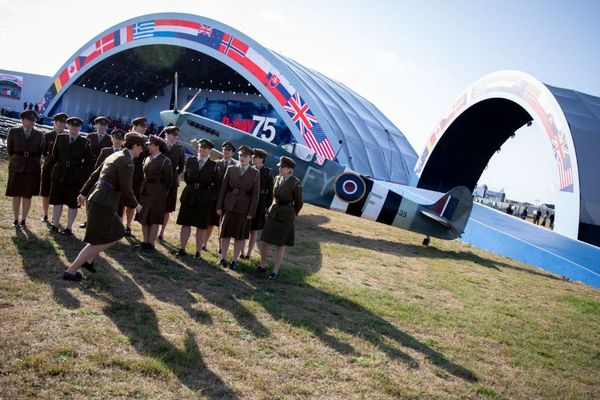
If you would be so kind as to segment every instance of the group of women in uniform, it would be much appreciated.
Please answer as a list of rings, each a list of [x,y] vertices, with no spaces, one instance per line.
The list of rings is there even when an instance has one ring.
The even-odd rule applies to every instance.
[[[166,139],[156,136],[145,137],[146,120],[142,117],[134,120],[132,133],[114,130],[110,146],[92,154],[87,138],[80,136],[81,119],[61,113],[54,117],[55,129],[45,136],[34,128],[35,112],[24,111],[21,116],[23,127],[11,129],[6,143],[10,157],[7,196],[13,197],[14,226],[25,226],[32,196],[40,194],[40,178],[51,180],[42,184],[44,218],[47,222],[48,203],[54,205],[52,230],[57,232],[63,205],[69,206],[67,224],[62,233],[69,237],[79,206],[87,204],[87,228],[84,240],[87,244],[62,277],[67,280],[78,281],[82,279],[80,268],[95,272],[94,259],[101,252],[129,233],[132,217],[123,226],[121,210],[125,207],[135,213],[135,219],[142,225],[143,241],[139,248],[151,251],[157,238],[161,239],[176,198],[178,177],[183,172],[184,187],[179,198],[180,206],[177,222],[180,227],[180,248],[175,255],[184,257],[192,226],[196,228],[196,246],[195,259],[201,259],[214,226],[219,226],[219,265],[236,269],[240,258],[249,258],[261,230],[261,264],[256,272],[265,273],[270,244],[276,246],[274,268],[269,278],[276,279],[283,258],[285,246],[294,246],[294,219],[303,206],[301,181],[293,176],[294,161],[282,155],[278,165],[280,174],[274,179],[271,170],[264,165],[267,154],[263,150],[240,146],[238,151],[239,163],[232,159],[236,147],[230,142],[222,143],[223,159],[214,162],[209,156],[215,145],[208,139],[194,141],[198,154],[185,160],[182,147],[177,142],[178,127],[165,128]],[[232,260],[226,260],[232,238],[234,242]],[[249,245],[244,256],[244,246],[247,240]],[[39,160],[44,155],[44,166]],[[66,124],[68,132],[62,133]],[[164,228],[159,235],[160,224]]]

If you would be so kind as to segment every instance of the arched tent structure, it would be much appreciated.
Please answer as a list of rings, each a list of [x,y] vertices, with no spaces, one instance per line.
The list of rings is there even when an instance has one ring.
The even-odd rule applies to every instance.
[[[370,103],[343,85],[265,48],[239,31],[216,21],[194,15],[175,13],[161,13],[142,16],[125,21],[110,28],[88,42],[67,61],[53,78],[53,83],[40,103],[41,111],[49,115],[60,108],[61,99],[68,89],[94,68],[118,53],[128,52],[147,46],[172,46],[196,51],[227,66],[250,83],[274,108],[289,128],[295,140],[308,146],[324,157],[337,160],[364,175],[392,182],[407,184],[417,159],[416,154],[405,137],[385,116]],[[106,69],[106,73],[115,73],[118,66]],[[171,68],[174,72],[179,66]]]
[[[557,192],[555,230],[567,236],[600,245],[600,187],[597,183],[597,177],[600,170],[600,160],[596,154],[600,147],[600,99],[573,91],[545,85],[534,77],[518,71],[500,71],[481,78],[468,87],[456,100],[449,113],[438,125],[427,142],[426,147],[417,163],[411,183],[417,187],[442,191],[457,185],[463,185],[473,189],[491,157],[514,132],[527,123],[534,122],[541,127],[548,141],[546,148],[552,149],[556,165],[554,186]]]

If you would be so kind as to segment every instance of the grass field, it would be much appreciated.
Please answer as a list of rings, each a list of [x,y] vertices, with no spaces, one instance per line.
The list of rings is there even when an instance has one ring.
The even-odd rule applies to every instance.
[[[279,282],[255,277],[256,255],[238,272],[215,267],[216,255],[209,252],[205,262],[177,259],[170,253],[177,249],[178,226],[171,224],[165,242],[153,256],[138,252],[124,239],[99,259],[99,274],[88,274],[81,285],[61,281],[61,273],[82,247],[83,230],[75,229],[76,239],[51,235],[40,217],[40,199],[34,200],[28,231],[11,228],[11,200],[3,196],[0,201],[2,216],[0,235],[0,399],[126,398],[153,399],[301,399],[431,399],[587,399],[600,398],[600,290],[564,280],[540,270],[459,243],[433,240],[430,248],[421,247],[419,235],[310,206],[304,208],[297,224],[297,245],[288,251]],[[5,189],[7,161],[0,160],[0,188]],[[138,224],[133,231],[140,238]],[[210,250],[217,248],[213,238]]]

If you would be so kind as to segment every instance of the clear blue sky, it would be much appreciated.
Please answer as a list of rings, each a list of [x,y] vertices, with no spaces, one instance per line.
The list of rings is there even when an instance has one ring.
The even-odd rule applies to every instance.
[[[68,58],[96,34],[126,19],[148,13],[171,11],[192,13],[215,19],[236,28],[266,46],[342,82],[373,103],[385,113],[407,137],[419,155],[431,131],[459,93],[481,76],[502,69],[522,70],[549,84],[600,96],[599,40],[600,36],[600,2],[592,1],[450,1],[314,1],[291,2],[255,0],[251,1],[114,1],[91,2],[62,0],[50,1],[32,0],[26,1],[0,0],[0,44],[4,54],[0,63],[0,68],[53,76]],[[494,159],[484,176],[492,186],[506,187],[509,197],[532,201],[537,198],[544,201],[536,187],[538,181],[546,179],[547,173],[522,178],[526,181],[517,190],[520,175],[513,165],[496,167]],[[543,137],[532,135],[529,140],[509,147],[535,149],[545,147],[537,145]],[[507,147],[501,152],[508,160],[521,158]],[[519,166],[520,171],[532,169],[545,163],[541,161]],[[538,156],[530,151],[527,158],[537,161]],[[540,181],[540,188],[550,183]]]

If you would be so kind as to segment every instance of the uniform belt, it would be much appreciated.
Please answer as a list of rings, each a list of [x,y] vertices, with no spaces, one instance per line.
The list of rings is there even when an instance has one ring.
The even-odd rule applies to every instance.
[[[193,186],[194,189],[208,189],[208,186],[204,185],[200,185],[199,183],[194,183]]]
[[[114,184],[108,180],[104,179],[101,179],[97,182],[102,186],[104,186],[109,188],[115,191],[119,191],[116,185]]]
[[[24,151],[22,152],[14,152],[13,154],[22,156],[25,158],[36,157],[40,155],[38,152],[32,152]]]
[[[291,202],[286,202],[284,203],[276,201],[276,204],[280,206],[285,206],[290,205],[293,203]]]
[[[242,191],[237,188],[236,188],[232,191],[235,196],[239,196],[237,195],[242,194],[248,195],[252,192],[251,191],[245,192],[247,191]]]
[[[267,194],[268,192],[269,191],[265,189],[261,189],[260,192],[260,194]]]

